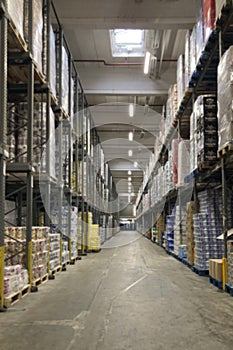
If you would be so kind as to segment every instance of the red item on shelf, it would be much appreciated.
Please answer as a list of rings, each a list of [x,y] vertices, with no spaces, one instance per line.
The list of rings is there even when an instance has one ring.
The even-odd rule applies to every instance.
[[[202,4],[203,6],[203,16],[204,34],[204,42],[206,43],[214,27],[216,15],[216,7],[215,0],[203,0]]]

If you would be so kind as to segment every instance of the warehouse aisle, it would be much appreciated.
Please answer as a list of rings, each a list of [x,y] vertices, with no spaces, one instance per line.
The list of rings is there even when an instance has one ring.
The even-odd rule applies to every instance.
[[[132,244],[117,248],[103,249],[99,254],[90,254],[74,266],[70,266],[68,271],[57,275],[56,280],[47,282],[38,293],[31,294],[4,314],[0,314],[0,340],[1,348],[5,350],[76,350],[140,350],[144,349],[151,350],[185,349],[190,350],[232,350],[233,336],[233,298],[220,292],[208,282],[208,278],[200,278],[183,265],[169,256],[161,249],[142,237],[138,237]],[[127,234],[137,237],[136,233],[120,232],[118,239],[124,240]]]

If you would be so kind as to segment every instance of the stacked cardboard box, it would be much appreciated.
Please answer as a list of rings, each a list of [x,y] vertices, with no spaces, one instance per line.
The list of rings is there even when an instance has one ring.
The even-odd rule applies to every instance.
[[[18,292],[28,284],[28,271],[21,266],[23,265],[14,265],[12,266],[5,266],[4,269],[4,296],[7,297],[13,294]]]
[[[195,247],[194,238],[193,216],[195,212],[195,203],[193,202],[188,202],[186,206],[186,244],[187,260],[189,264],[194,265],[194,251]]]
[[[222,259],[210,259],[209,262],[209,275],[213,278],[218,281],[222,281],[222,276],[223,278],[222,271]]]
[[[233,92],[232,86],[233,74],[233,46],[231,46],[225,53],[222,57],[219,64],[218,69],[218,133],[219,137],[218,144],[218,149],[220,150],[233,140],[233,114],[232,110]]]
[[[61,247],[60,234],[54,233],[50,233],[49,236],[49,244],[50,248],[49,253],[49,270],[51,271],[60,266],[60,253]]]
[[[158,236],[158,244],[162,245],[163,243],[163,236],[165,229],[165,219],[163,214],[161,214],[158,218],[157,222]]]
[[[228,240],[227,245],[227,252],[228,260],[227,258],[228,266],[228,284],[233,287],[233,242],[232,240]]]

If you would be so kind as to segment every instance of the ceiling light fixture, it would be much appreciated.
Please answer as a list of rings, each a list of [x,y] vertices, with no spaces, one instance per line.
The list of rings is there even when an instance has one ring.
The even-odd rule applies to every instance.
[[[137,168],[138,166],[138,164],[135,160],[134,165],[134,167]]]
[[[128,135],[128,139],[129,141],[133,141],[133,132],[129,132]]]
[[[144,69],[144,74],[148,74],[149,72],[150,60],[151,56],[150,52],[147,51],[145,56]]]
[[[132,171],[128,171],[128,175],[131,175],[132,173]]]
[[[131,182],[132,178],[130,177],[128,177],[128,181]]]
[[[133,153],[133,151],[132,150],[128,150],[128,156],[131,157],[132,157]]]
[[[129,117],[134,117],[134,105],[135,104],[131,103],[129,105]]]

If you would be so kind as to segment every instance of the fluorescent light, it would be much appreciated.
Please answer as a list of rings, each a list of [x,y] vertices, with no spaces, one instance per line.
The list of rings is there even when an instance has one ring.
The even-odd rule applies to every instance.
[[[138,164],[135,160],[134,165],[134,167],[137,168],[138,166]]]
[[[133,141],[133,132],[129,132],[128,137],[129,141]]]
[[[134,196],[136,194],[132,193],[131,192],[131,196]]]
[[[150,59],[151,55],[150,52],[147,51],[145,56],[144,69],[144,74],[148,74],[149,72]]]
[[[134,117],[134,105],[135,104],[131,103],[129,105],[129,117]]]
[[[132,150],[128,150],[128,156],[131,157],[132,157],[133,153],[133,151]]]
[[[131,182],[132,178],[130,177],[128,177],[128,181]]]
[[[133,173],[130,171],[128,171],[128,175],[131,175]]]

